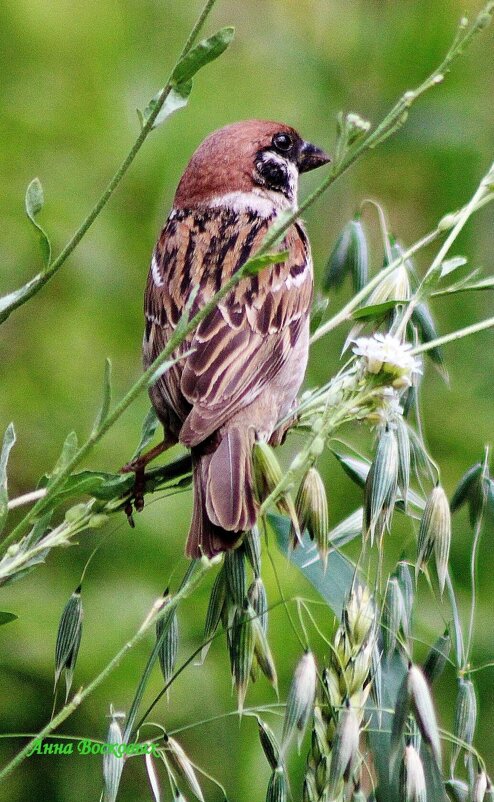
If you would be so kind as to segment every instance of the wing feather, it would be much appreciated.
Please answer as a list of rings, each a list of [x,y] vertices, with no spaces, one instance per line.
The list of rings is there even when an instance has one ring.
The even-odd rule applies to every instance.
[[[159,394],[181,422],[180,440],[188,445],[196,445],[208,437],[240,410],[252,402],[286,365],[306,322],[312,298],[312,270],[309,246],[302,226],[297,223],[288,231],[279,249],[290,252],[286,262],[265,268],[259,275],[242,280],[181,346],[180,353],[192,349],[192,353],[163,376],[152,391]],[[145,364],[149,364],[163,348],[177,324],[192,286],[200,285],[194,307],[199,309],[218,289],[259,247],[273,218],[264,218],[248,211],[240,214],[230,209],[216,207],[200,211],[174,210],[166,224],[156,248],[146,290],[145,311],[147,322],[144,349]]]

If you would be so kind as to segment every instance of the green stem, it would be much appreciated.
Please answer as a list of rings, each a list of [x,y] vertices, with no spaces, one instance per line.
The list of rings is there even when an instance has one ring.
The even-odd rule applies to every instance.
[[[97,430],[92,432],[89,438],[49,488],[46,497],[34,505],[31,511],[4,540],[0,552],[3,553],[16,538],[21,535],[58,489],[62,486],[74,467],[76,467],[146,386],[154,373],[197,326],[217,305],[220,300],[248,273],[253,260],[268,253],[270,248],[277,242],[279,238],[299,217],[309,207],[326,191],[331,184],[347,170],[364,151],[379,144],[383,139],[383,133],[387,127],[394,125],[402,113],[404,108],[408,108],[421,94],[436,83],[435,78],[457,56],[479,26],[478,20],[463,37],[457,36],[443,63],[415,90],[405,93],[374,132],[369,135],[340,161],[302,205],[284,220],[281,225],[274,224],[272,233],[268,234],[259,250],[211,299],[186,325],[182,325],[184,315],[165,348],[150,367],[133,386]],[[196,35],[199,28],[213,4],[214,0],[208,0],[194,30]],[[377,280],[377,276],[362,292],[364,296]],[[494,4],[490,3],[485,7],[483,14],[490,13]],[[158,111],[160,107],[159,101],[154,111]],[[153,120],[152,114],[147,123]],[[386,270],[380,276],[387,275]]]
[[[147,119],[130,151],[108,184],[105,190],[80,226],[57,257],[47,268],[36,275],[25,287],[25,291],[21,294],[15,291],[11,294],[13,299],[8,306],[7,316],[15,309],[25,303],[43,287],[58,271],[77,246],[83,237],[109,201],[114,192],[131,165],[152,129],[156,119],[172,88],[170,81],[175,69],[184,56],[189,52],[216,0],[207,0],[202,11],[193,27],[181,52],[154,106],[153,110]]]
[[[456,331],[437,338],[426,343],[422,343],[414,347],[410,352],[411,354],[416,355],[451,342],[479,332],[494,327],[494,317],[489,318]]]
[[[25,746],[0,772],[0,781],[4,780],[26,757],[36,741],[49,735],[78,708],[81,704],[109,675],[119,664],[128,651],[141,641],[149,629],[156,625],[157,621],[166,615],[196,588],[211,564],[201,562],[198,569],[186,585],[182,587],[166,606],[162,607],[161,600],[157,611],[155,603],[145,620],[137,632],[117,653],[102,671],[84,688],[79,691],[67,705],[32,739]]]
[[[480,510],[477,516],[472,547],[470,566],[471,590],[471,598],[470,611],[464,669],[468,668],[468,664],[470,659],[473,640],[473,632],[476,608],[476,592],[477,594],[476,581],[478,552],[482,530],[483,522],[487,499],[487,495],[484,491],[486,473],[488,476],[489,452],[489,447],[486,446],[481,480],[482,482],[482,502]]]

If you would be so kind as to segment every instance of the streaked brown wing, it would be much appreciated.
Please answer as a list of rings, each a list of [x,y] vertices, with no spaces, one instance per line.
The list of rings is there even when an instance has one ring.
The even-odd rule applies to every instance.
[[[209,436],[229,418],[253,401],[285,365],[305,323],[312,297],[312,281],[309,248],[302,226],[296,225],[291,228],[280,248],[290,253],[286,262],[266,268],[260,275],[243,280],[199,326],[196,332],[182,347],[182,351],[192,348],[194,352],[162,378],[160,388],[166,402],[185,423],[180,438],[186,445],[195,445]],[[214,293],[259,247],[271,221],[249,212],[239,214],[229,210],[212,208],[200,214],[179,212],[169,220],[160,239],[148,282],[146,297],[146,312],[148,323],[147,361],[155,357],[163,347],[177,323],[192,286],[198,283],[199,289],[192,313],[206,302]]]

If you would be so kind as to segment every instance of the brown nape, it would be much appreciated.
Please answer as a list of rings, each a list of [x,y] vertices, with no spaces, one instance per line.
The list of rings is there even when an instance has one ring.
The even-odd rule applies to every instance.
[[[270,146],[274,133],[286,132],[298,139],[298,135],[291,126],[271,121],[251,120],[229,125],[214,132],[204,140],[192,157],[179,184],[173,205],[177,208],[188,208],[204,203],[213,197],[236,191],[249,192],[253,186],[252,176],[256,154],[261,149]]]

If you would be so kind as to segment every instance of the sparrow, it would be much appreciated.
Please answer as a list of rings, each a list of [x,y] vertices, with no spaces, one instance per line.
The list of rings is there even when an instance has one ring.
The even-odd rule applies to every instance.
[[[276,441],[277,422],[291,412],[308,363],[309,315],[314,290],[310,246],[302,223],[298,219],[287,231],[278,249],[289,252],[285,261],[265,268],[257,275],[244,278],[190,334],[174,356],[180,358],[150,389],[150,398],[165,431],[165,440],[151,455],[179,442],[192,450],[194,511],[186,546],[187,557],[213,556],[236,546],[244,533],[255,524],[258,506],[253,486],[252,450],[255,440]],[[298,175],[328,163],[329,158],[323,150],[303,140],[291,126],[271,121],[251,120],[225,126],[207,137],[193,155],[179,183],[172,208],[154,250],[145,293],[144,367],[148,367],[165,347],[194,291],[189,316],[193,316],[258,249],[280,212],[297,209]]]

